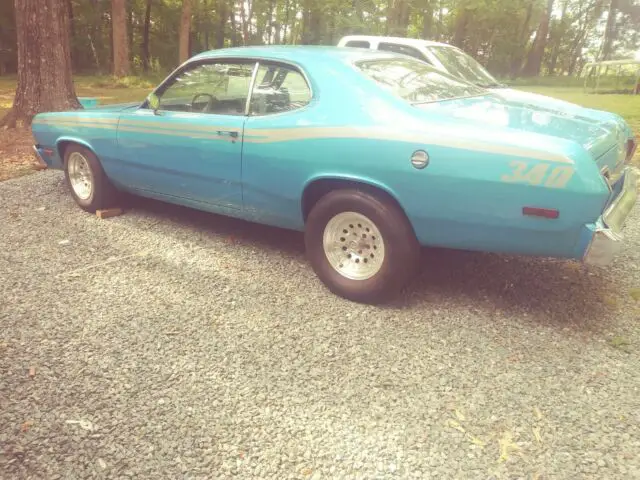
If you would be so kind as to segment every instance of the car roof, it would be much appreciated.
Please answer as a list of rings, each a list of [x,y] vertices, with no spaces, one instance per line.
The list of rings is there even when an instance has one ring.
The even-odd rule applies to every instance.
[[[348,35],[341,38],[339,43],[354,40],[369,40],[367,41],[375,40],[379,42],[388,42],[412,46],[438,46],[453,47],[452,45],[444,43],[433,41],[416,38],[411,38],[392,36],[357,35]]]
[[[310,61],[324,59],[331,59],[346,62],[353,62],[361,59],[386,58],[396,57],[398,55],[391,52],[376,51],[359,48],[350,48],[331,46],[287,45],[264,45],[258,46],[232,47],[206,51],[193,56],[190,60],[196,60],[221,57],[242,57],[272,59],[293,62]]]

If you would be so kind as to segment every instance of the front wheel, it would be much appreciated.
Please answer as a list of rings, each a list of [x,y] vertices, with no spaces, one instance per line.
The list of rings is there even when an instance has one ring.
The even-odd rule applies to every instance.
[[[419,262],[420,248],[412,228],[401,209],[392,202],[365,191],[354,189],[331,191],[319,200],[309,214],[305,232],[305,243],[308,257],[316,274],[333,293],[354,301],[366,303],[377,303],[387,300],[408,283],[414,273]]]
[[[117,200],[117,191],[108,179],[97,157],[87,148],[77,145],[71,145],[64,151],[64,167],[65,175],[73,197],[77,204],[86,211],[93,213],[99,209],[104,209],[113,206]]]

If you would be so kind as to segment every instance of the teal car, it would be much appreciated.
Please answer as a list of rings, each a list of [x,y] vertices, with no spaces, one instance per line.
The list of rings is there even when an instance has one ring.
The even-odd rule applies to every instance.
[[[143,102],[37,115],[32,124],[36,154],[51,168],[63,169],[75,202],[88,213],[117,204],[119,192],[126,192],[304,233],[306,251],[313,270],[330,291],[357,302],[377,303],[390,298],[411,280],[418,269],[421,246],[572,259],[601,265],[610,262],[621,244],[624,223],[637,200],[637,174],[629,164],[636,145],[616,118],[564,111],[512,101],[409,57],[395,53],[334,47],[269,46],[224,49],[197,54],[172,72]]]

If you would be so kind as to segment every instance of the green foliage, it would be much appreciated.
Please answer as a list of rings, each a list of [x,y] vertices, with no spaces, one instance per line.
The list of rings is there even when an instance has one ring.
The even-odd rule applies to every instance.
[[[384,35],[393,34],[455,43],[484,64],[496,77],[517,78],[526,59],[546,8],[547,0],[193,0],[190,46],[191,53],[234,45],[273,43],[298,44],[302,43],[335,44],[341,36],[353,33]],[[611,0],[555,0],[543,57],[541,71],[548,75],[577,74],[586,61],[594,59],[601,50],[606,16]],[[164,74],[178,64],[178,43],[182,0],[127,0],[130,55],[133,74]],[[107,75],[112,68],[111,21],[111,0],[70,0],[72,54],[75,73]],[[640,0],[624,0],[625,8],[616,13],[615,34],[612,44],[613,57],[631,55],[640,45]],[[15,71],[16,43],[12,1],[0,2],[0,71]],[[148,65],[145,64],[145,25],[148,26]],[[147,5],[150,5],[150,22],[146,22]]]

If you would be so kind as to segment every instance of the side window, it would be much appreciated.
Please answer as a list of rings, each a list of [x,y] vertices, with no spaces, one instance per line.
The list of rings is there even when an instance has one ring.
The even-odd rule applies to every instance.
[[[420,60],[427,63],[430,63],[426,57],[416,48],[405,45],[389,43],[380,43],[378,48],[381,50],[390,51],[396,53],[407,55],[411,56]]]
[[[367,41],[352,40],[345,43],[345,47],[366,48],[366,49],[370,48],[370,43]]]
[[[292,67],[276,64],[261,64],[259,67],[254,88],[252,92],[250,104],[250,114],[256,116],[273,114],[285,112],[301,108],[307,105],[311,100],[311,91],[302,73]]]
[[[250,87],[252,73],[255,63],[209,63],[197,65],[180,73],[159,95],[160,104],[159,111],[169,111],[192,112],[210,114],[237,115],[244,115]]]

